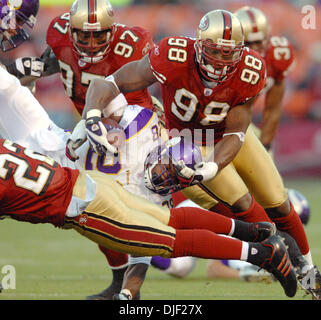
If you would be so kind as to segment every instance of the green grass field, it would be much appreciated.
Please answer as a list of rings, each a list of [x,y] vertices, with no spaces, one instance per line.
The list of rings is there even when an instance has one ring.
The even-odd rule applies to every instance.
[[[6,289],[0,295],[0,300],[66,300],[82,300],[88,295],[102,290],[108,285],[111,279],[111,273],[106,264],[104,256],[99,252],[97,246],[72,230],[59,230],[49,225],[34,225],[8,220],[0,221],[0,282],[4,275],[1,271],[4,265],[13,265],[16,270],[16,289]],[[176,279],[163,274],[151,267],[141,292],[142,300],[173,300],[177,299],[188,300],[280,300],[287,299],[278,283],[267,284],[259,283],[247,283],[236,280],[208,280],[205,275],[207,261],[198,260],[197,266],[186,279]],[[304,193],[310,202],[312,213],[307,232],[315,264],[321,266],[321,180],[288,180],[285,185],[290,188],[295,188]],[[310,297],[304,297],[303,291],[298,291],[296,297],[291,299],[310,300]]]

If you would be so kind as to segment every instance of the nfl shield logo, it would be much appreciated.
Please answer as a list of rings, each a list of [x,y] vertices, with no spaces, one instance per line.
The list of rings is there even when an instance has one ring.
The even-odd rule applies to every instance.
[[[209,88],[205,88],[204,91],[204,95],[206,96],[210,96],[212,94],[213,90]]]

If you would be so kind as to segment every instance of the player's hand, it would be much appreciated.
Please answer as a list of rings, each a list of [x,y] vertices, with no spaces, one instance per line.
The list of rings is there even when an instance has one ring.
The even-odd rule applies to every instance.
[[[83,119],[78,122],[78,123],[74,129],[70,137],[67,142],[66,147],[66,155],[70,160],[75,161],[79,159],[79,157],[75,152],[87,139],[87,135],[86,131],[85,120]]]
[[[181,187],[184,188],[191,186],[200,182],[202,180],[198,180],[199,176],[198,178],[195,174],[195,170],[192,169],[186,166],[185,162],[182,160],[180,160],[175,166],[176,171],[178,180]]]
[[[191,186],[203,181],[207,181],[215,177],[216,173],[217,175],[218,167],[215,162],[201,162],[195,165],[195,170],[191,169],[192,168],[187,167],[183,160],[179,160],[175,167],[180,186],[184,188]]]
[[[47,76],[60,72],[60,68],[59,63],[51,48],[49,47],[48,46],[41,56],[41,60],[44,64],[44,72],[43,70],[42,76]]]
[[[45,65],[43,61],[39,58],[35,57],[23,57],[25,58],[20,58],[16,59],[13,63],[7,66],[7,68],[8,72],[14,75],[19,79],[20,79],[25,76],[30,76],[34,77],[39,78],[41,77],[44,70]]]
[[[86,123],[86,129],[87,137],[92,147],[96,153],[100,155],[104,155],[108,150],[114,154],[118,154],[117,148],[112,145],[108,142],[107,134],[107,130],[105,126],[101,120],[101,111],[97,109],[92,109],[87,112]]]

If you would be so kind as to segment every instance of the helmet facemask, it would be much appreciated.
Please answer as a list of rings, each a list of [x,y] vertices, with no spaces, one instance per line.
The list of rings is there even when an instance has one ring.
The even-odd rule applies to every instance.
[[[178,180],[176,177],[175,167],[172,160],[164,146],[158,146],[157,150],[153,150],[153,152],[149,153],[146,159],[144,166],[144,176],[145,186],[150,190],[160,195],[164,196],[179,190],[178,185],[179,185]]]
[[[230,78],[236,71],[236,66],[241,59],[244,45],[244,36],[242,26],[239,20],[231,13],[225,10],[215,10],[204,15],[200,21],[196,34],[196,38],[195,45],[196,57],[202,77],[209,82],[220,83]]]
[[[242,54],[243,44],[239,45],[235,45],[235,42],[230,40],[218,39],[217,43],[214,43],[211,39],[201,40],[203,39],[198,39],[195,44],[196,53],[197,61],[199,65],[201,74],[207,81],[220,83],[227,80],[233,75],[236,70],[235,66],[241,59]]]
[[[175,137],[154,148],[148,155],[144,164],[144,176],[145,186],[150,190],[163,196],[177,191],[182,189],[182,188],[177,177],[178,171],[178,164],[180,160],[183,160],[186,166],[194,170],[196,164],[202,162],[202,155],[198,146],[193,144],[190,138],[182,137]]]
[[[102,61],[107,55],[109,51],[110,47],[109,48],[114,32],[114,26],[103,30],[92,31],[88,31],[82,30],[75,28],[71,28],[71,39],[77,55],[79,55],[82,60],[88,63],[96,63]]]
[[[107,0],[97,0],[93,1],[83,0],[76,0],[73,4],[70,10],[70,18],[69,33],[74,49],[74,51],[81,61],[88,63],[96,63],[102,61],[107,55],[110,49],[110,44],[113,39],[115,30],[114,15],[113,10],[110,4]]]

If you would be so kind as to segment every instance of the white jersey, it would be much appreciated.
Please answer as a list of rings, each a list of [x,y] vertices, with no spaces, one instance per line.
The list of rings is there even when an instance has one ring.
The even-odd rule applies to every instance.
[[[123,127],[126,137],[125,143],[121,146],[117,157],[108,152],[105,156],[98,156],[90,147],[87,140],[77,151],[80,159],[73,163],[65,154],[66,143],[70,134],[54,124],[44,109],[27,88],[22,86],[17,78],[11,75],[4,69],[0,68],[0,101],[1,105],[0,128],[0,135],[4,138],[13,141],[40,153],[50,156],[63,166],[81,170],[97,170],[113,176],[126,190],[160,205],[172,207],[172,201],[170,196],[164,197],[154,193],[144,187],[144,162],[149,151],[158,144],[160,131],[157,115],[151,111],[136,105],[127,107],[119,124]]]
[[[123,116],[119,124],[124,130],[126,138],[125,143],[118,149],[119,153],[115,156],[109,152],[103,156],[98,156],[89,146],[88,141],[76,152],[79,158],[76,163],[78,169],[93,170],[97,170],[113,176],[117,182],[123,186],[126,190],[160,205],[164,205],[172,207],[171,196],[163,197],[148,190],[144,184],[144,162],[149,152],[160,143],[159,135],[160,129],[157,115],[150,110],[136,105],[129,105],[124,111]]]

